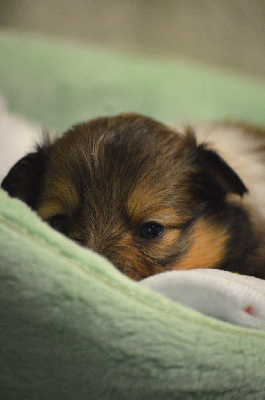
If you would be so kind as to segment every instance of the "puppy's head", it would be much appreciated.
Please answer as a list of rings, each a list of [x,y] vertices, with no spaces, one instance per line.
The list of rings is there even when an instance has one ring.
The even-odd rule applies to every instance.
[[[202,145],[198,145],[191,130],[187,129],[186,134],[181,134],[152,119],[138,115],[130,114],[106,118],[100,118],[74,127],[53,143],[46,143],[38,148],[36,152],[26,156],[13,167],[2,183],[2,187],[12,196],[17,197],[24,201],[54,228],[81,244],[102,254],[112,261],[118,268],[132,278],[137,280],[164,270],[215,267],[224,267],[225,263],[231,262],[231,244],[235,235],[239,234],[236,228],[239,220],[246,220],[244,212],[227,202],[227,194],[232,193],[242,196],[246,191],[244,184],[233,170],[213,151]]]

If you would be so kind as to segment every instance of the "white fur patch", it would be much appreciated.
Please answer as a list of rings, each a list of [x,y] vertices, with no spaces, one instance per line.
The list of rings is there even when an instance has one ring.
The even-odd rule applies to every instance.
[[[19,116],[9,113],[6,101],[1,95],[0,98],[0,172],[0,183],[13,165],[23,156],[34,149],[34,146],[41,134],[41,128]]]

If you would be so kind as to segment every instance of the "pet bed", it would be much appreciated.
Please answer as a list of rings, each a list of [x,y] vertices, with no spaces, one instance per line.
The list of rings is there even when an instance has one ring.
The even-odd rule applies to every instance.
[[[20,201],[9,198],[5,192],[0,191],[0,300],[0,387],[1,399],[140,399],[216,399],[228,399],[261,400],[265,398],[265,331],[245,327],[212,318],[171,300],[123,276],[104,258],[79,246],[51,229]],[[8,99],[12,111],[60,132],[76,122],[100,115],[128,111],[140,112],[164,121],[177,122],[230,118],[265,124],[265,89],[261,83],[226,74],[182,61],[169,61],[141,56],[122,55],[94,47],[84,47],[1,32],[0,37],[0,90]]]

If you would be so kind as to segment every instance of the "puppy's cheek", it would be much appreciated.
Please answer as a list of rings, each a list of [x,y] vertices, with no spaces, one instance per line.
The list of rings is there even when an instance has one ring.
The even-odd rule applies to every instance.
[[[176,253],[177,245],[181,235],[180,229],[167,229],[165,233],[162,238],[155,241],[147,241],[143,248],[144,251],[148,256],[164,265],[163,261],[169,257],[169,259],[172,254]]]
[[[222,263],[226,256],[227,248],[227,244],[230,236],[225,228],[219,225],[214,223],[214,221],[201,220],[196,222],[191,231],[189,241],[190,244],[186,253],[175,264],[171,265],[170,269],[184,270],[200,268],[217,268]]]

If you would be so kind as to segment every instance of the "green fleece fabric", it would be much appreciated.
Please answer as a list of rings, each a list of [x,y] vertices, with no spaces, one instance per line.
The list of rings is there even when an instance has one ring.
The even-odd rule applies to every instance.
[[[132,111],[148,115],[167,123],[215,120],[230,118],[264,124],[265,120],[264,107],[265,103],[265,83],[253,80],[185,62],[116,53],[102,48],[70,45],[53,41],[43,40],[9,34],[0,32],[0,91],[7,96],[12,110],[44,124],[45,127],[58,129],[60,131],[67,129],[74,123],[107,114]]]
[[[161,400],[218,399],[261,400],[265,398],[265,332],[242,328],[207,317],[173,302],[126,278],[101,256],[82,248],[51,229],[20,201],[9,198],[5,192],[0,192],[0,399],[59,399]],[[87,48],[1,33],[0,38],[0,89],[10,101],[12,110],[60,130],[67,128],[72,123],[98,115],[123,111],[137,111],[165,120],[203,119],[232,117],[264,123],[265,91],[261,84],[183,63],[114,54],[95,48]]]

